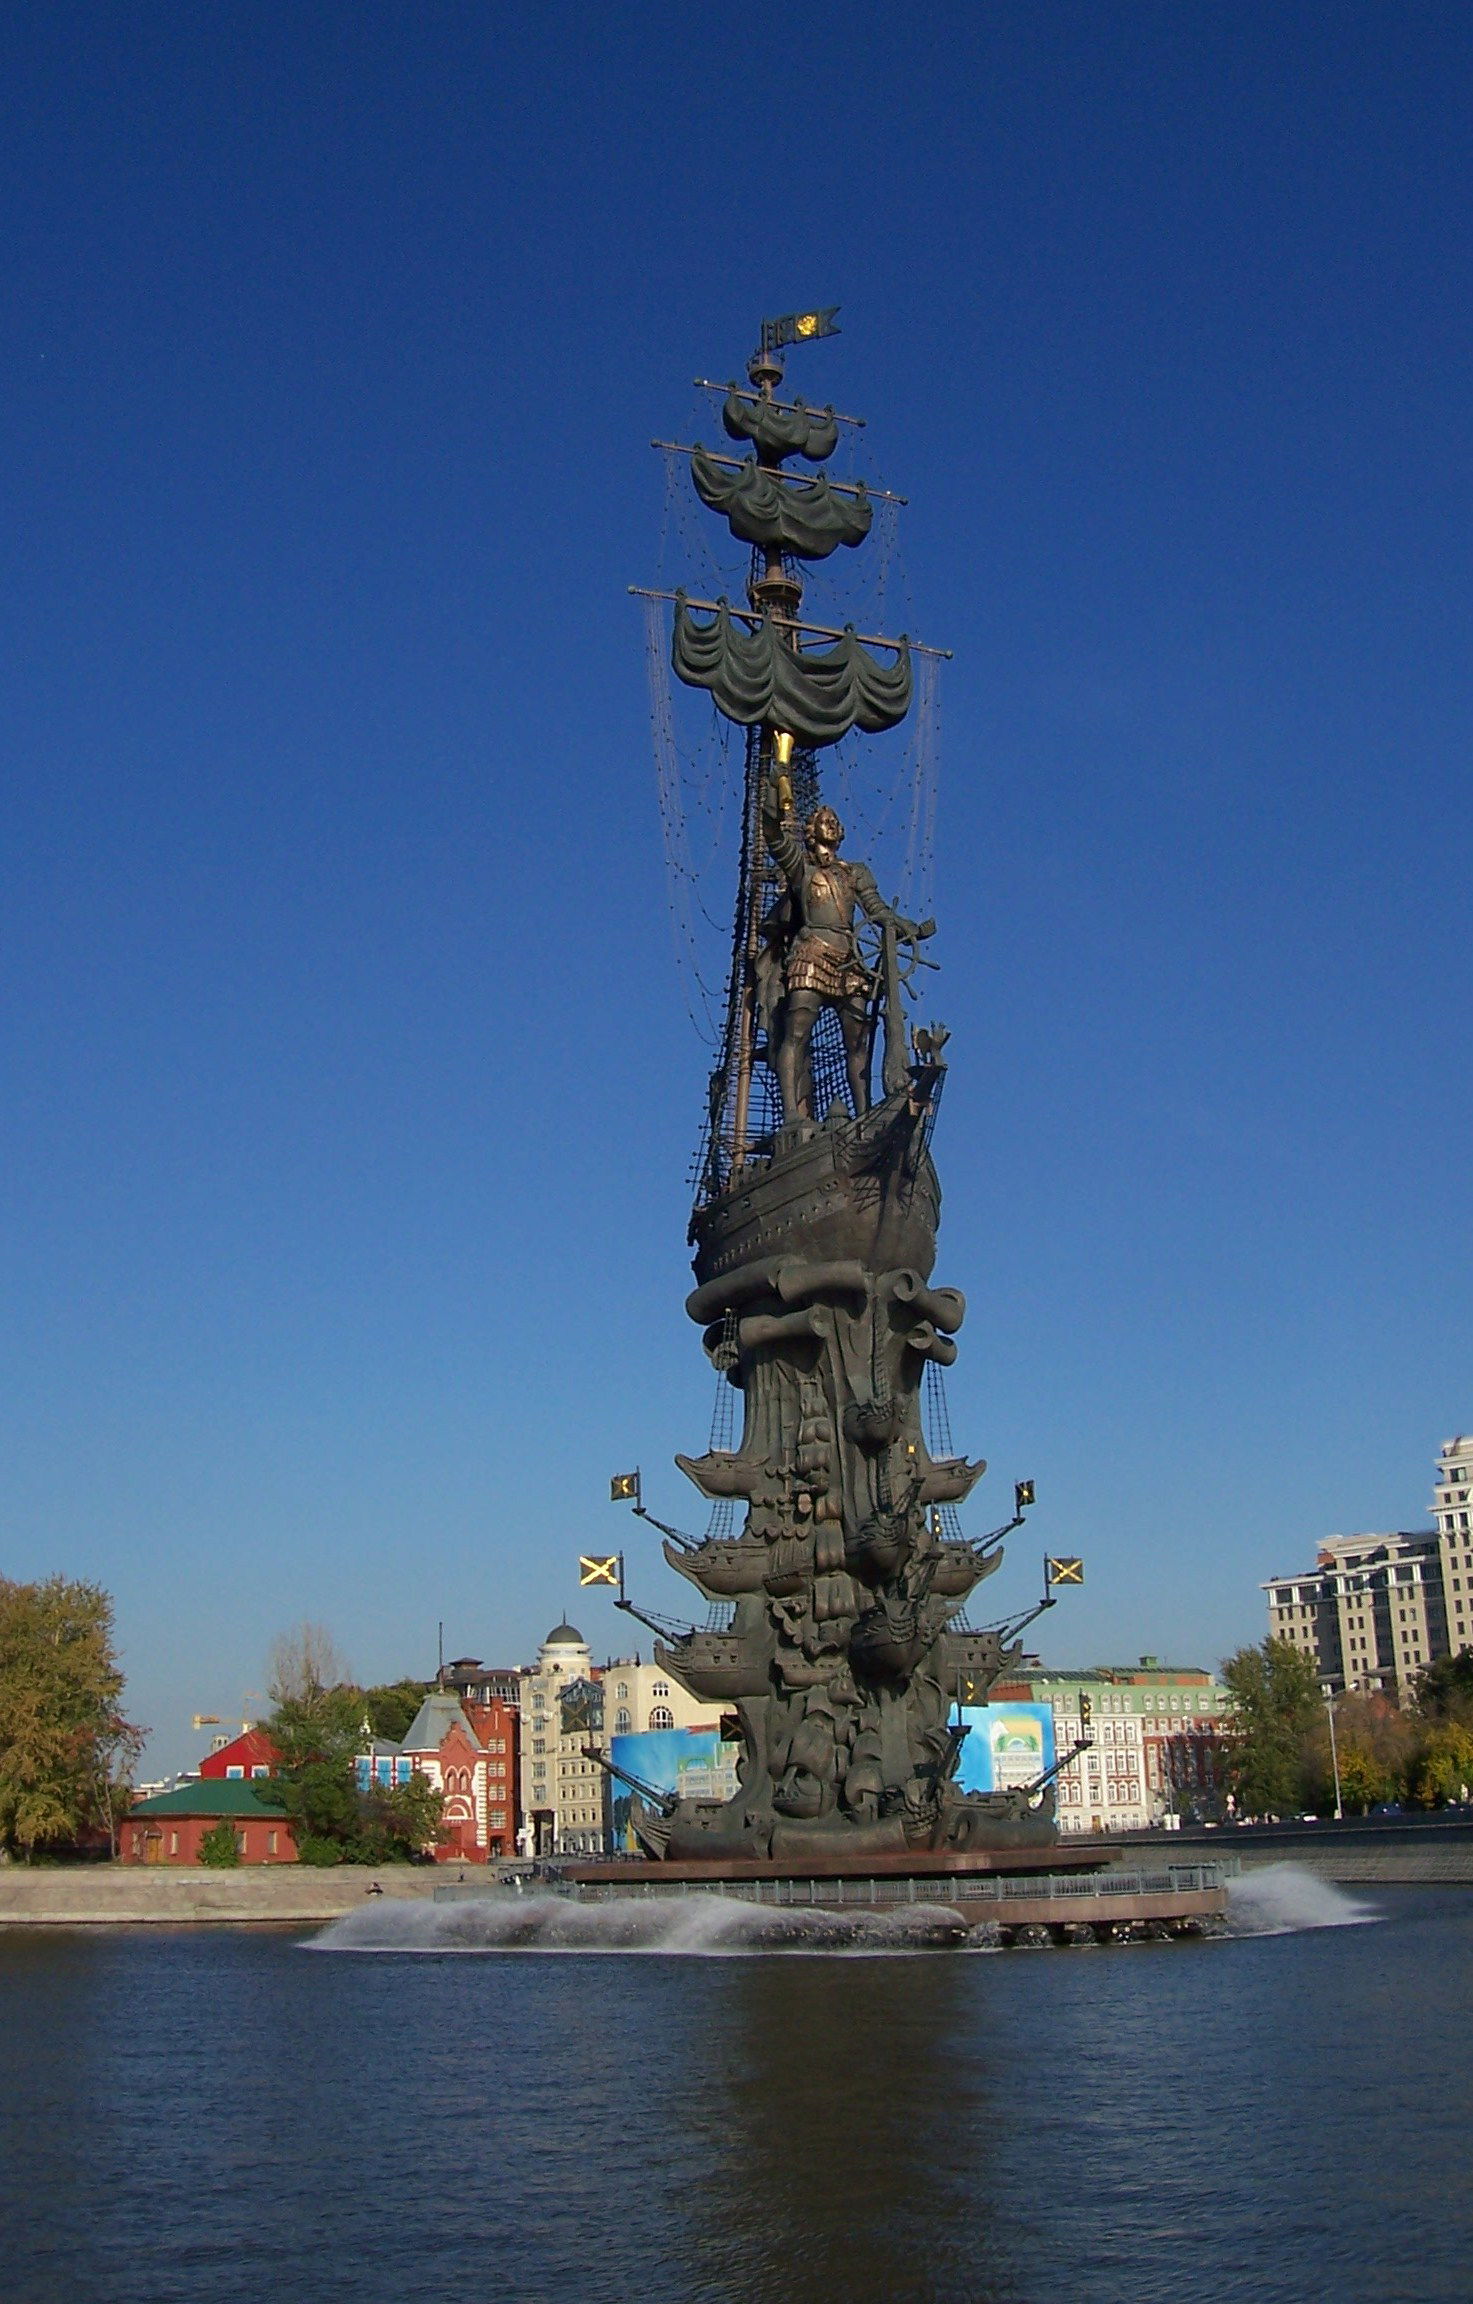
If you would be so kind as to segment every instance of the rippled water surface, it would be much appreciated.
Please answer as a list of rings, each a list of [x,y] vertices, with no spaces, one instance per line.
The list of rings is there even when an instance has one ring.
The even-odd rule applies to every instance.
[[[1239,2304],[1465,2304],[1473,2294],[1473,1890],[1376,1892],[1374,1925],[1301,1925],[1358,1916],[1331,1892],[1283,1877],[1259,1888],[1243,1934],[1222,1943],[1034,1953],[744,1957],[731,1941],[623,1957],[540,1957],[486,1946],[306,1954],[301,1932],[253,1929],[0,1931],[0,2293],[8,2304],[379,2304],[604,2299],[616,2304],[1120,2304],[1200,2298]]]

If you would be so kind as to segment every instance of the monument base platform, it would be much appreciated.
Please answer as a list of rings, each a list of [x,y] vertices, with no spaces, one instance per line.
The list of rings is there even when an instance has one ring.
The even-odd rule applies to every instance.
[[[1000,1944],[1113,1941],[1144,1936],[1179,1936],[1218,1932],[1226,1916],[1228,1863],[1125,1865],[1097,1846],[1050,1850],[1045,1868],[1026,1851],[994,1851],[872,1860],[863,1865],[838,1859],[813,1859],[800,1865],[754,1860],[728,1864],[605,1861],[559,1866],[563,1888],[581,1903],[622,1905],[709,1895],[791,1912],[829,1913],[890,1912],[919,1908],[934,1917],[931,1941],[958,1944],[979,1926],[994,1930]]]

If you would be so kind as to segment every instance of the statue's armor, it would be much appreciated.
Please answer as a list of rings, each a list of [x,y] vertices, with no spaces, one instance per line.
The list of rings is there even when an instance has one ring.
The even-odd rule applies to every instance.
[[[869,999],[875,980],[859,956],[853,925],[857,907],[873,918],[887,914],[870,870],[863,863],[837,858],[820,865],[810,859],[795,817],[785,814],[779,827],[768,831],[769,847],[788,884],[799,923],[785,958],[784,976],[787,992],[813,991],[826,1001]]]

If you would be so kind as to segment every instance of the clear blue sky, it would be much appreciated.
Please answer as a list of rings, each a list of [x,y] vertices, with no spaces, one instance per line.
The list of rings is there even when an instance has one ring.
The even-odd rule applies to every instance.
[[[640,1462],[654,1509],[699,1520],[670,1455],[705,1443],[709,1373],[684,1312],[686,1179],[706,1070],[671,957],[637,614],[623,588],[681,563],[652,434],[690,434],[692,376],[734,372],[762,313],[837,301],[844,331],[790,379],[870,418],[864,465],[912,499],[902,527],[912,627],[956,649],[944,683],[937,902],[954,1061],[937,1147],[947,1198],[939,1276],[972,1300],[950,1398],[957,1442],[993,1461],[968,1524],[1002,1519],[1012,1478],[1034,1475],[1041,1505],[997,1592],[1025,1594],[1042,1544],[1085,1553],[1090,1583],[1042,1628],[1047,1659],[1214,1658],[1264,1628],[1258,1583],[1332,1530],[1424,1524],[1436,1443],[1473,1419],[1469,903],[1472,15],[1464,5],[862,6],[790,23],[687,8],[307,5],[10,8],[0,25],[4,421],[3,818],[3,1570],[97,1576],[116,1594],[132,1699],[161,1766],[189,1756],[188,1714],[239,1706],[278,1629],[321,1618],[364,1677],[432,1669],[437,1618],[452,1651],[519,1659],[567,1606],[602,1650],[620,1620],[573,1584],[574,1554],[623,1539],[647,1600],[682,1605],[649,1540],[606,1503],[608,1473]]]

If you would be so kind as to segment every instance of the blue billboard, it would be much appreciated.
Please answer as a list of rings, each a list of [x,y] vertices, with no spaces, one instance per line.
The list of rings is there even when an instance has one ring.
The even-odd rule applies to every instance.
[[[962,1707],[960,1716],[970,1731],[963,1743],[955,1780],[962,1791],[979,1793],[1026,1788],[1054,1764],[1056,1753],[1052,1709],[1046,1705],[1021,1701]]]
[[[739,1746],[723,1742],[716,1727],[649,1731],[613,1736],[609,1758],[653,1790],[695,1800],[722,1802],[734,1796],[738,1788],[736,1762]],[[638,1849],[629,1825],[630,1787],[616,1777],[612,1784],[612,1846],[615,1851]]]

